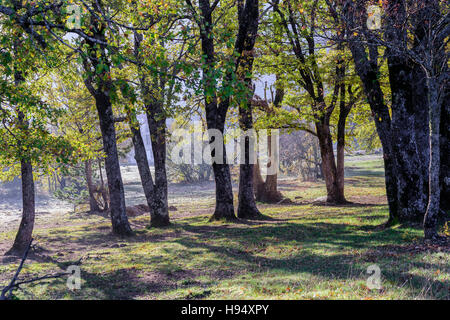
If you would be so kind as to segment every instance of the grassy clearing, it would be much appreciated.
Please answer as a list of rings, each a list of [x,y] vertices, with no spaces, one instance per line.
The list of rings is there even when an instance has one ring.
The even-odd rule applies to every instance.
[[[324,195],[324,186],[319,183],[308,183],[291,180],[282,180],[281,189],[285,195],[296,201],[295,205],[260,205],[261,210],[270,219],[263,221],[255,221],[232,224],[208,221],[214,201],[210,196],[196,198],[191,201],[172,199],[178,210],[172,213],[173,226],[162,229],[146,229],[150,218],[143,216],[130,219],[137,235],[128,239],[119,239],[110,234],[109,221],[105,217],[82,214],[71,214],[56,216],[39,225],[36,231],[37,248],[31,255],[21,275],[26,278],[59,272],[82,257],[82,290],[69,291],[63,278],[26,286],[16,294],[21,299],[287,299],[450,299],[450,251],[448,247],[439,248],[421,242],[422,233],[420,229],[400,226],[386,230],[378,228],[387,218],[381,160],[370,160],[363,162],[351,161],[347,168],[347,196],[354,204],[339,207],[314,204],[312,200]],[[382,290],[369,290],[366,285],[368,265],[377,264],[382,271]],[[17,266],[18,260],[4,257],[0,265],[0,286],[7,283]],[[13,239],[15,229],[0,233],[1,255]]]

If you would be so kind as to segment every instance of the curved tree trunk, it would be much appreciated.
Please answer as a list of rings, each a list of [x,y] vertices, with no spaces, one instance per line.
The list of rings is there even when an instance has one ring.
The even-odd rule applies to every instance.
[[[91,30],[95,39],[99,40],[104,44],[99,44],[91,40],[86,41],[87,56],[83,56],[83,65],[87,75],[85,82],[86,87],[95,99],[103,141],[103,146],[106,156],[105,163],[105,167],[108,183],[110,210],[112,225],[112,230],[114,234],[122,236],[128,236],[133,234],[126,212],[126,207],[123,183],[121,175],[115,127],[115,124],[110,92],[114,85],[111,80],[108,73],[111,69],[106,46],[107,40],[105,35],[106,29],[105,23],[99,19],[99,16],[92,12],[90,16],[91,20]],[[97,1],[95,8],[97,12],[101,11],[102,1]]]
[[[135,158],[139,173],[142,185],[146,199],[150,212],[151,222],[154,218],[155,207],[154,209],[154,185],[148,160],[144,142],[142,138],[140,127],[138,121],[131,121],[130,125],[132,134],[132,140],[135,152]],[[134,116],[132,119],[137,120]]]
[[[112,226],[113,233],[123,236],[127,236],[133,234],[126,214],[126,209],[124,189],[121,174],[116,141],[116,136],[112,106],[109,97],[102,92],[98,92],[95,96],[96,104],[99,116],[100,124],[103,140],[104,150],[106,154],[105,165],[106,173],[108,182],[109,198]]]
[[[5,254],[10,255],[22,255],[28,247],[31,242],[35,219],[35,190],[33,176],[33,170],[31,162],[28,160],[23,159],[21,162],[22,193],[23,210],[21,223],[12,248]]]

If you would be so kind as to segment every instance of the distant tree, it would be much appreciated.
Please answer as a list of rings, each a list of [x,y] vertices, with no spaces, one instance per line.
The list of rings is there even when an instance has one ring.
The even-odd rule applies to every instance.
[[[344,154],[346,130],[346,122],[348,115],[359,99],[359,83],[351,75],[350,59],[342,43],[330,38],[331,34],[341,38],[344,36],[337,24],[327,20],[326,15],[323,11],[323,1],[302,1],[292,0],[280,1],[268,1],[268,10],[271,9],[264,23],[265,36],[263,42],[265,46],[265,54],[261,55],[260,64],[267,74],[272,73],[278,75],[278,80],[285,89],[284,106],[288,107],[298,113],[297,119],[291,118],[293,123],[288,126],[299,125],[315,135],[319,141],[323,174],[327,190],[327,203],[347,203],[344,193]],[[337,121],[337,158],[333,146],[332,119],[339,108],[339,116]],[[313,124],[314,129],[308,125]]]

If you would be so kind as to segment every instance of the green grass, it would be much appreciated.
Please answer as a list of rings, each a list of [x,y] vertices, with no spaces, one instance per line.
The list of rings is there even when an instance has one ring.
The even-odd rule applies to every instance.
[[[65,278],[28,285],[16,293],[19,299],[264,299],[449,299],[450,269],[450,256],[448,248],[439,248],[421,243],[422,230],[409,227],[377,228],[387,220],[387,207],[383,202],[384,190],[383,177],[379,172],[381,160],[349,163],[346,194],[355,204],[337,207],[312,204],[311,200],[326,194],[322,183],[307,183],[292,181],[282,183],[282,192],[299,203],[295,205],[259,205],[268,220],[236,223],[208,222],[209,213],[187,217],[182,214],[213,205],[212,199],[207,198],[190,203],[177,203],[178,211],[172,214],[173,226],[162,229],[146,229],[149,218],[144,216],[131,219],[136,235],[128,239],[116,238],[110,234],[108,218],[83,214],[55,217],[55,222],[36,229],[37,249],[26,263],[22,276],[28,278],[49,273],[59,272],[82,257],[82,289],[75,291],[67,290]],[[367,267],[376,263],[382,272],[382,290],[367,289]],[[5,258],[0,267],[0,285],[6,283],[16,269],[18,261],[9,261]],[[15,233],[11,231],[0,234],[0,243],[10,243]]]

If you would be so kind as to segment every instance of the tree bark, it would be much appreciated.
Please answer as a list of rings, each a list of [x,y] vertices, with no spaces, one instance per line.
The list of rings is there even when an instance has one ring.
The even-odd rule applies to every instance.
[[[132,234],[132,231],[126,213],[126,207],[123,183],[121,175],[119,159],[116,141],[116,136],[112,106],[109,98],[103,91],[97,91],[94,97],[96,102],[103,140],[103,144],[106,155],[105,164],[105,168],[107,177],[109,194],[109,201],[113,233],[122,236],[128,236]]]
[[[440,206],[443,211],[450,211],[450,156],[449,158],[450,150],[450,89],[448,84],[444,91],[444,97],[443,102],[441,105],[442,110],[441,115],[441,127],[440,133],[441,145],[440,149],[441,157],[440,180],[441,190],[441,202]]]
[[[438,91],[438,86],[434,77],[428,77],[427,80],[429,113],[430,135],[429,141],[430,149],[429,180],[429,195],[427,208],[424,220],[424,229],[425,239],[433,239],[438,238],[437,229],[437,222],[440,210],[440,180],[439,176],[440,170],[440,132],[441,110],[441,105],[439,104]]]
[[[213,163],[213,168],[216,190],[215,194],[216,196],[216,203],[215,210],[210,220],[222,220],[233,221],[237,219],[234,212],[233,193],[231,181],[231,175],[229,165],[225,164],[221,164]]]
[[[253,151],[249,149],[256,146],[249,142],[252,137],[245,137],[244,149],[244,164],[240,164],[240,169],[238,203],[238,211],[237,215],[239,218],[252,219],[261,218],[262,216],[256,205],[253,182],[254,166],[255,165],[250,163],[250,153]],[[241,128],[248,131],[252,126],[252,114],[251,106],[244,110],[241,106],[240,111]],[[256,137],[252,138],[256,140]]]
[[[162,108],[161,102],[157,102],[152,105],[146,107],[147,117],[151,138],[153,157],[154,155],[155,177],[154,202],[152,216],[151,226],[156,227],[161,227],[170,225],[168,206],[168,186],[166,166],[166,117]]]
[[[30,160],[22,159],[21,162],[22,194],[23,210],[21,223],[12,248],[5,255],[22,255],[28,247],[31,242],[35,219],[35,190],[33,176],[33,168]]]
[[[92,180],[92,159],[91,161],[90,159],[85,161],[85,176],[89,197],[90,213],[100,212],[101,211],[95,198],[95,193],[94,186]]]
[[[247,90],[244,100],[239,105],[239,121],[241,130],[247,131],[253,128],[252,106],[253,92],[251,75],[253,71],[254,54],[253,52],[257,36],[259,21],[259,0],[247,0],[245,4],[242,2],[238,4],[239,27],[238,36],[235,48],[240,57],[237,64],[238,76],[244,83]],[[256,136],[254,137],[245,137],[244,150],[245,163],[240,163],[240,169],[238,203],[238,210],[237,215],[239,218],[252,219],[261,218],[262,216],[256,205],[253,183],[254,164],[251,163],[250,154],[254,151],[249,149],[256,146],[256,141],[254,144],[250,143],[250,138],[256,140]]]
[[[346,121],[352,107],[352,102],[346,105],[345,98],[346,95],[345,90],[345,84],[343,83],[340,88],[340,106],[338,123],[337,134],[337,169],[336,176],[338,192],[344,198],[345,192],[345,135]]]
[[[103,211],[108,211],[109,209],[109,194],[106,189],[104,180],[103,176],[102,163],[103,161],[100,159],[98,159],[99,172],[100,180],[101,184],[100,189],[103,201],[104,202]]]
[[[205,102],[206,121],[208,130],[219,130],[223,135],[224,131],[225,121],[229,106],[229,98],[225,97],[218,103],[216,79],[214,77],[216,61],[214,42],[214,37],[212,32],[213,24],[212,14],[213,9],[209,0],[199,0],[200,17],[197,23],[199,23],[202,53],[205,58],[203,65],[203,83]],[[210,220],[218,220],[225,219],[233,222],[236,218],[234,211],[233,196],[230,169],[226,161],[226,154],[225,145],[223,145],[223,159],[222,163],[212,162],[213,169],[216,188],[216,204],[215,211]],[[227,74],[223,80],[223,86],[230,86],[231,75]],[[196,11],[191,2],[188,0],[186,1],[193,11]],[[214,160],[215,151],[211,149],[211,155]],[[214,139],[210,136],[210,143]]]
[[[337,169],[335,161],[332,138],[328,122],[329,120],[324,120],[316,123],[316,129],[321,153],[322,165],[322,170],[326,186],[327,192],[327,203],[334,204],[343,204],[347,202],[344,195],[338,187],[337,174]]]
[[[408,221],[417,222],[422,221],[428,200],[427,193],[428,175],[427,170],[429,158],[424,159],[421,155],[422,150],[429,152],[428,143],[423,144],[418,141],[423,134],[427,138],[429,130],[426,126],[427,118],[420,117],[424,104],[420,106],[415,106],[413,96],[412,89],[413,77],[412,79],[413,70],[408,67],[408,61],[394,56],[394,53],[388,54],[389,74],[393,105],[392,110],[391,135],[392,143],[394,154],[397,164],[397,173],[396,178],[397,182],[398,216],[400,222],[404,222]],[[420,126],[424,129],[419,132],[415,131],[416,126]]]
[[[133,234],[126,212],[126,207],[124,190],[120,167],[116,138],[115,123],[110,93],[114,85],[110,76],[111,64],[108,58],[107,45],[97,43],[91,40],[87,39],[87,56],[83,56],[83,63],[87,76],[84,82],[87,88],[95,100],[98,114],[103,143],[104,150],[106,154],[105,167],[108,182],[109,200],[113,234],[123,236],[129,236]],[[94,38],[104,43],[107,43],[106,34],[106,25],[95,13],[91,13],[91,29]],[[99,13],[102,11],[102,1],[97,1],[94,9]]]
[[[168,205],[168,185],[166,167],[166,116],[164,108],[164,100],[166,93],[166,78],[161,75],[151,78],[151,84],[146,74],[140,68],[140,83],[151,140],[155,171],[155,183],[149,181],[152,177],[150,171],[141,173],[142,184],[146,184],[146,192],[147,200],[151,209],[151,221],[150,225],[153,227],[162,227],[170,225]],[[136,142],[143,145],[139,149],[140,156],[141,166],[146,167],[145,171],[149,168],[148,161],[140,133],[136,137],[138,140]],[[137,60],[141,62],[140,45],[144,37],[135,31],[135,45],[134,54]],[[153,186],[153,191],[150,193],[150,182]]]
[[[256,165],[254,165],[254,183],[255,197],[257,201],[268,203],[277,203],[284,199],[282,195],[278,190],[278,174],[266,175],[266,180],[264,181],[261,175],[259,160],[258,160]],[[272,142],[273,137],[271,133],[269,133],[268,138],[268,143],[269,157],[272,158],[273,156],[273,152],[272,148],[273,140]],[[268,163],[268,166],[273,164]],[[274,148],[278,150],[278,147]]]
[[[144,192],[150,212],[151,222],[155,219],[154,215],[155,209],[155,200],[154,189],[155,189],[146,151],[144,142],[142,137],[139,123],[137,121],[134,116],[132,116],[132,119],[136,120],[136,121],[130,121],[130,125],[132,134],[132,140],[135,152],[135,158]]]

